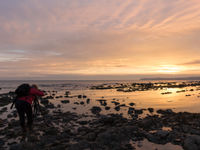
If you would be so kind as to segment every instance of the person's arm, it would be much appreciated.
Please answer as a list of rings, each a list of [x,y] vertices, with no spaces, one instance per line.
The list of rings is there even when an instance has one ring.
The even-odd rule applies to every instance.
[[[32,95],[40,96],[44,96],[44,92],[41,91],[35,88],[31,88],[30,93]]]

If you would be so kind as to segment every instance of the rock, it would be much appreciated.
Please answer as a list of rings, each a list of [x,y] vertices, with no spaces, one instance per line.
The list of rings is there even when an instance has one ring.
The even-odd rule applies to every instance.
[[[106,106],[105,109],[106,110],[110,110],[110,107]]]
[[[12,100],[9,94],[10,93],[5,93],[7,94],[2,94],[0,97],[0,107],[5,106],[12,102]]]
[[[166,138],[169,134],[169,132],[167,131],[162,130],[158,130],[155,134],[161,138]]]
[[[111,129],[107,130],[104,132],[99,133],[96,139],[96,142],[98,142],[98,144],[103,145],[108,147],[108,149],[118,150],[122,149],[122,145],[124,145],[121,143],[128,143],[129,141],[129,136],[128,138],[127,133],[123,133],[125,132],[120,128],[109,128]]]
[[[145,129],[147,129],[153,126],[154,124],[154,122],[152,118],[148,117],[149,118],[145,118],[139,121],[139,126]]]
[[[128,114],[133,114],[133,113],[135,109],[130,107],[129,106]]]
[[[136,104],[134,103],[129,103],[130,106],[134,106]]]
[[[7,107],[5,107],[0,110],[0,114],[1,114],[7,111]]]
[[[173,114],[174,112],[170,109],[163,110],[159,109],[158,111],[157,109],[157,113],[164,114]]]
[[[4,145],[4,142],[1,138],[0,141],[0,145]]]
[[[87,141],[83,140],[81,141],[79,141],[79,142],[75,144],[71,144],[69,148],[67,149],[70,150],[89,150],[90,149],[90,145]]]
[[[82,105],[84,105],[84,102],[82,101],[79,103]]]
[[[120,107],[126,107],[126,104],[122,104],[120,105],[118,106]]]
[[[71,102],[68,100],[63,100],[60,102],[66,104],[69,103]]]
[[[50,128],[46,128],[45,134],[48,135],[56,135],[60,132],[54,127],[48,127]]]
[[[54,97],[52,96],[47,96],[41,100],[48,99],[54,99]]]
[[[66,91],[65,93],[65,97],[69,97],[70,91]]]
[[[114,105],[119,105],[121,103],[114,101],[110,102],[116,104]]]
[[[88,121],[79,121],[78,123],[82,125],[84,125],[88,124]]]
[[[93,133],[89,133],[86,135],[86,139],[89,141],[95,141],[96,137],[96,134],[92,132]]]
[[[78,98],[81,99],[82,97],[82,95],[78,95]]]
[[[55,108],[55,106],[51,103],[47,105],[44,107],[51,109]]]
[[[79,105],[79,103],[78,102],[74,102],[74,104]]]
[[[151,113],[155,112],[154,111],[154,109],[152,108],[148,108],[148,111]]]
[[[87,99],[86,103],[87,102],[88,105],[90,103],[90,99]]]
[[[107,106],[107,104],[106,100],[96,100],[99,101],[101,106]]]
[[[135,110],[137,109],[133,110],[135,111],[135,114],[142,114],[144,112],[142,111],[144,110],[140,109]]]
[[[7,115],[8,118],[12,118],[13,116],[10,114]]]
[[[41,99],[40,102],[41,103],[44,105],[45,105],[49,104],[49,100],[47,99]]]
[[[199,150],[200,148],[200,136],[196,135],[190,135],[192,136],[188,136],[184,141],[184,145],[183,146],[185,150]]]
[[[95,114],[99,114],[101,112],[101,108],[96,106],[93,106],[91,110],[92,113]]]
[[[151,142],[155,143],[159,143],[159,139],[160,141],[159,137],[152,134],[146,133],[146,135],[145,135],[147,139]]]
[[[77,132],[83,132],[83,130],[86,134],[87,133],[91,130],[87,127],[83,126],[81,128],[80,126],[77,130],[79,131]]]
[[[121,110],[120,109],[119,105],[118,107],[117,105],[114,109],[117,111]]]

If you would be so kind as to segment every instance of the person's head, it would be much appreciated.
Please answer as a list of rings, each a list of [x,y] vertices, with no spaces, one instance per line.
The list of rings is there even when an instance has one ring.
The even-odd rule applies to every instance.
[[[36,84],[32,84],[32,87],[36,89],[38,89],[38,86]]]

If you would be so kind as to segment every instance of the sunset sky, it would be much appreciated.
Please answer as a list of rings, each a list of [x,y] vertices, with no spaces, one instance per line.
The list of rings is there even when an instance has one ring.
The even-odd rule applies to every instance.
[[[95,79],[110,79],[111,76],[115,76],[134,77],[172,75],[175,76],[196,76],[200,75],[200,0],[57,0],[2,0],[0,3],[0,79],[88,79],[95,76]]]

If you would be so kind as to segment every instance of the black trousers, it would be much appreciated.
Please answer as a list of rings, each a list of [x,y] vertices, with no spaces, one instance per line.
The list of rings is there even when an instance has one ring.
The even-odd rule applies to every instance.
[[[15,106],[17,110],[19,115],[20,123],[21,127],[24,128],[25,126],[25,115],[26,113],[27,120],[27,124],[30,128],[32,126],[33,120],[32,109],[31,104],[28,103],[28,102],[20,100],[17,100],[15,104]]]

